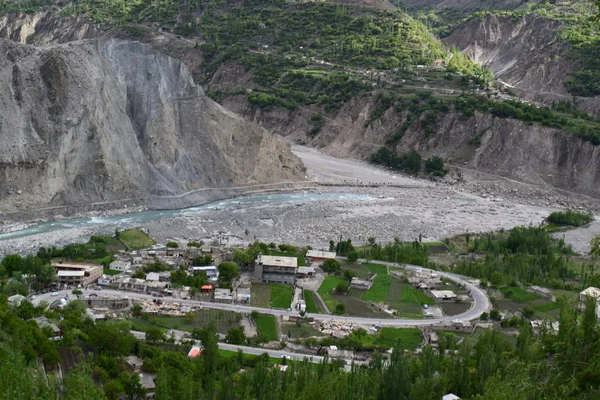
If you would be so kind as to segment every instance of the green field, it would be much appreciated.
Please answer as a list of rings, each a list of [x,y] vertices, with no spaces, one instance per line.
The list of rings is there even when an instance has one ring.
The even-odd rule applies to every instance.
[[[103,274],[111,276],[120,274],[121,272],[122,271],[112,270],[109,268],[104,267],[103,270]]]
[[[190,332],[196,328],[203,328],[214,322],[219,333],[225,334],[231,328],[238,327],[241,316],[235,312],[223,310],[207,310],[196,311],[193,318],[183,317],[161,316],[148,316],[148,318],[134,318],[130,319],[133,325],[134,330],[146,331],[149,327],[158,327],[164,330],[173,329]]]
[[[298,261],[298,266],[307,266],[307,264],[305,258],[303,254],[299,254],[284,252],[272,250],[269,250],[266,255],[276,256],[291,257],[296,257]]]
[[[252,283],[251,288],[251,296],[250,305],[257,307],[266,308],[270,307],[271,299],[271,285],[267,283]]]
[[[277,326],[276,317],[271,315],[259,314],[252,314],[259,333],[265,340],[270,341],[274,341],[278,340],[277,330]]]
[[[274,308],[290,309],[293,296],[294,288],[290,285],[284,284],[272,284],[271,286],[270,307]]]
[[[137,229],[131,229],[119,233],[119,239],[133,250],[148,248],[149,247],[156,243],[155,241],[142,231]]]
[[[392,279],[394,279],[388,275],[378,274],[373,283],[372,287],[363,295],[362,300],[370,302],[385,302],[387,298]]]
[[[317,304],[317,300],[315,299],[315,295],[313,291],[309,290],[305,290],[303,291],[304,297],[305,302],[306,300],[306,312],[311,313],[318,313],[321,311]]]
[[[396,278],[392,278],[386,302],[390,307],[397,310],[400,317],[405,318],[422,318],[422,304],[431,304],[432,300],[423,293],[414,288],[408,284],[403,282]]]
[[[346,283],[348,280],[342,277],[331,276],[327,276],[319,287],[318,292],[326,304],[330,311],[334,310],[336,305],[340,302],[331,296],[331,294],[334,288],[340,283]]]
[[[387,266],[382,264],[370,263],[362,263],[361,265],[369,270],[370,272],[375,273],[379,275],[387,275]]]
[[[524,303],[536,300],[542,297],[534,293],[531,293],[522,288],[518,287],[511,287],[505,286],[499,288],[500,292],[508,299],[512,300],[519,303]]]
[[[416,328],[386,328],[381,329],[379,335],[374,342],[375,344],[389,347],[395,347],[399,340],[401,348],[410,350],[414,350],[422,343],[422,339],[420,330]]]
[[[294,339],[299,338],[304,338],[314,336],[323,336],[323,333],[308,324],[300,324],[300,326],[294,323],[294,324],[288,323],[290,324],[282,324],[282,334],[286,335],[290,338]]]

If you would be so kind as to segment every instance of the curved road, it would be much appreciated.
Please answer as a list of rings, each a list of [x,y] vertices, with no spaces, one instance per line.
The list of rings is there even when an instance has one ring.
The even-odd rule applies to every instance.
[[[396,263],[371,260],[373,262],[414,271],[419,270],[436,273],[441,277],[446,278],[466,288],[473,299],[473,306],[467,311],[458,315],[439,318],[415,319],[382,319],[319,314],[306,314],[318,321],[327,321],[350,322],[360,325],[371,325],[376,324],[391,327],[409,327],[426,326],[450,323],[455,320],[471,320],[479,318],[482,313],[491,310],[491,303],[484,291],[466,281],[466,278],[453,274],[439,271],[435,271],[413,265],[402,266]],[[277,316],[298,316],[298,312],[279,309],[264,308],[241,305],[178,299],[170,297],[161,298],[165,304],[176,303],[183,305],[250,313],[254,311]],[[125,297],[132,299],[154,299],[155,297],[142,293],[103,289],[103,291],[85,290],[84,294],[92,294]],[[36,305],[43,301],[51,303],[58,299],[67,295],[73,297],[70,289],[57,292],[41,294],[32,299],[32,303]]]

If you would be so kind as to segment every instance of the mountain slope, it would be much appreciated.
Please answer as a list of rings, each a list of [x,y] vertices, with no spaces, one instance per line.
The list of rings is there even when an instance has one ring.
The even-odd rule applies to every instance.
[[[189,73],[180,61],[156,52],[148,45],[114,40],[93,40],[41,49],[0,40],[0,52],[7,55],[0,62],[0,202],[4,211],[56,205],[84,204],[91,202],[175,195],[196,189],[233,187],[242,185],[294,180],[303,176],[302,165],[285,144],[281,143],[260,127],[250,124],[206,97],[201,88],[194,84]]]

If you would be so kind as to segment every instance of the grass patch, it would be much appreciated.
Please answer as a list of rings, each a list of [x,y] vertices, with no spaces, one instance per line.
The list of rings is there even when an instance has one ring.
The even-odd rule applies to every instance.
[[[505,286],[498,289],[506,298],[514,301],[520,303],[524,303],[536,300],[542,297],[534,293],[531,293],[522,288],[518,287],[513,287]]]
[[[344,295],[332,295],[333,298],[344,305],[346,310],[346,313],[351,316],[370,318],[385,319],[393,318],[391,316],[383,312],[379,311],[372,307],[367,303],[350,296]]]
[[[306,302],[306,312],[311,313],[319,313],[321,309],[317,306],[317,302],[315,298],[315,294],[311,291],[309,290],[305,290],[303,291],[304,299]]]
[[[543,313],[547,313],[561,308],[560,304],[552,302],[548,302],[539,305],[533,306],[532,309],[538,312]]]
[[[289,309],[292,301],[294,289],[291,285],[283,284],[272,284],[271,289],[270,307],[276,308]]]
[[[340,283],[346,283],[347,279],[341,277],[331,276],[327,276],[319,287],[318,292],[326,304],[330,311],[334,310],[336,305],[341,303],[331,296],[334,288]]]
[[[565,211],[553,212],[548,216],[547,221],[552,224],[560,225],[565,226],[574,226],[578,227],[590,223],[594,218],[592,213],[586,212],[581,212],[570,210]]]
[[[148,248],[149,247],[156,243],[153,239],[149,237],[146,233],[138,229],[131,229],[119,233],[119,239],[133,250]]]
[[[121,273],[123,271],[113,270],[109,269],[111,268],[104,267],[103,270],[103,274],[111,276],[117,275]]]
[[[323,333],[308,324],[300,324],[300,327],[296,324],[283,324],[282,329],[282,334],[286,335],[291,339],[311,337],[312,336],[324,336]]]
[[[386,303],[392,308],[397,310],[400,317],[405,318],[423,318],[422,311],[422,304],[432,304],[431,299],[421,292],[416,289],[412,288],[409,284],[405,283],[398,279],[392,278],[386,301]]]
[[[430,298],[422,292],[414,288],[408,284],[404,284],[405,286],[402,295],[401,299],[403,302],[422,305],[432,303],[432,299]]]
[[[266,341],[275,341],[278,339],[277,334],[277,324],[275,316],[255,313],[253,313],[253,317],[259,333]]]
[[[268,308],[271,303],[271,294],[272,286],[267,283],[252,283],[251,288],[251,297],[250,304],[255,307]]]
[[[373,283],[370,289],[364,294],[363,299],[364,301],[375,302],[385,302],[387,298],[389,289],[393,278],[391,276],[387,275],[378,274]]]
[[[390,328],[386,327],[381,329],[379,336],[375,339],[374,343],[378,345],[389,347],[395,347],[399,343],[402,349],[414,350],[422,343],[422,339],[420,330],[416,328]]]
[[[303,254],[299,254],[286,252],[277,251],[273,250],[269,250],[266,255],[276,256],[291,257],[296,257],[298,262],[297,265],[300,266],[307,266],[307,264],[305,258]]]
[[[194,313],[192,318],[188,317],[156,316],[150,316],[147,318],[136,318],[130,319],[133,325],[134,330],[146,331],[149,327],[158,327],[164,330],[173,329],[190,332],[196,328],[203,328],[214,322],[219,333],[226,334],[230,328],[238,327],[241,316],[235,312],[223,310],[201,310]]]
[[[370,272],[375,273],[379,275],[387,275],[387,266],[382,264],[370,263],[363,263],[362,266],[368,269]]]
[[[230,359],[238,357],[238,352],[229,350],[217,349],[217,354],[224,358]],[[250,364],[254,362],[258,356],[253,354],[242,353],[242,357],[244,364]],[[269,363],[275,365],[280,364],[282,359],[279,358],[269,357]],[[286,361],[290,362],[293,360],[288,360]]]

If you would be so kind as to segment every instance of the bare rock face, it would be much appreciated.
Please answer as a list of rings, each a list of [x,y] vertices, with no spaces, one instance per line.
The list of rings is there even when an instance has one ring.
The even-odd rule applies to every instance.
[[[130,198],[151,199],[206,188],[228,188],[254,184],[294,181],[304,176],[303,166],[286,145],[259,126],[249,123],[206,97],[201,89],[194,84],[188,71],[180,61],[154,51],[150,46],[134,42],[98,39],[44,48],[37,48],[0,40],[0,73],[0,207],[3,211],[29,209],[49,206],[111,201]]]
[[[449,45],[456,46],[475,62],[492,70],[497,78],[517,91],[520,96],[530,100],[547,104],[561,100],[573,101],[578,108],[595,116],[600,116],[600,97],[574,97],[569,94],[564,83],[567,78],[577,67],[576,61],[570,55],[571,46],[559,38],[561,22],[533,15],[529,15],[516,19],[506,16],[488,15],[482,18],[473,18],[458,26],[443,42]]]

